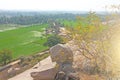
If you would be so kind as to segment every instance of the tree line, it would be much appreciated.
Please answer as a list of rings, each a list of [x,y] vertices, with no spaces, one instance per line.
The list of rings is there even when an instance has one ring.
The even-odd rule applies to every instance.
[[[54,21],[57,20],[55,21],[64,20],[76,20],[76,16],[85,16],[89,13],[85,12],[87,13],[75,13],[77,14],[70,12],[53,12],[55,11],[51,12],[24,12],[20,11],[22,12],[10,11],[2,11],[4,12],[0,11],[0,24],[15,24],[24,25],[39,24],[49,23],[49,21],[54,20]],[[104,16],[106,15],[101,15],[101,14],[98,16]]]
[[[54,20],[62,20],[60,19],[65,20],[63,19],[67,20],[65,19],[70,20],[75,20],[75,16],[77,15],[73,14],[65,13],[63,14],[40,14],[26,15],[21,14],[19,15],[6,15],[0,14],[0,24],[15,24],[24,25],[39,24],[49,23],[49,21]],[[25,12],[24,14],[26,14]]]

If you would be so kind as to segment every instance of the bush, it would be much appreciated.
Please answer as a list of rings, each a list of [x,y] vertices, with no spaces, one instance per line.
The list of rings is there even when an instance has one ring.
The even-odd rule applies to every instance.
[[[0,51],[0,63],[1,65],[5,65],[9,62],[11,61],[12,57],[12,52],[9,50],[4,50]]]
[[[48,37],[46,43],[43,45],[51,47],[59,43],[62,43],[63,41],[63,40],[60,36],[56,35],[51,35],[53,36]]]

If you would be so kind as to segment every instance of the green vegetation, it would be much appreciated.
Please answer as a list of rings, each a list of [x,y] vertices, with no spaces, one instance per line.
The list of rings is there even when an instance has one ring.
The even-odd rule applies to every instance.
[[[20,25],[14,24],[0,24],[0,32],[7,30],[10,30],[15,29],[21,27],[25,27]]]
[[[45,45],[51,47],[59,43],[62,43],[63,41],[61,37],[57,35],[53,35],[48,37],[46,42]]]
[[[75,20],[62,20],[61,19],[60,24],[66,27],[73,27],[77,25],[75,24],[77,24]]]
[[[72,20],[75,19],[76,14],[75,16],[75,14],[65,13],[53,14],[54,12],[51,13],[47,12],[8,12],[10,11],[6,12],[8,11],[3,12],[5,11],[2,12],[1,10],[0,15],[0,24],[14,24],[25,25],[40,24],[45,24],[50,22],[51,21],[59,20],[60,19],[65,20],[63,19],[67,20],[66,19]]]
[[[0,51],[0,65],[6,65],[9,61],[10,63],[10,61],[12,58],[12,52],[9,50],[4,50]]]
[[[11,50],[13,53],[13,59],[15,59],[21,56],[25,56],[40,52],[49,48],[43,45],[46,41],[47,39],[45,35],[44,36],[45,27],[47,27],[47,24],[43,24],[41,25],[34,25],[27,27],[23,27],[12,30],[11,30],[0,32],[0,50],[7,49]]]

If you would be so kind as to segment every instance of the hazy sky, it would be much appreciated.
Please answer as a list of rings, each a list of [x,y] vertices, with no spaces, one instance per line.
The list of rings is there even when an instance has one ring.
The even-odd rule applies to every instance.
[[[118,4],[120,4],[120,0],[0,0],[0,9],[3,10],[36,10],[34,11],[39,10],[46,10],[44,11],[49,10],[55,10],[59,11],[63,10],[62,11],[64,10],[69,11],[74,11],[72,10],[77,11],[91,11],[89,10],[96,11],[103,11],[105,10],[104,6],[105,8],[105,5]]]

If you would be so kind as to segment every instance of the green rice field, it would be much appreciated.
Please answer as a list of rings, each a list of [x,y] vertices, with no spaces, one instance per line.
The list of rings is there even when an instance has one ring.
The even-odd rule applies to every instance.
[[[31,55],[37,53],[38,53],[47,49],[49,48],[43,45],[45,42],[47,38],[46,38],[45,34],[44,30],[45,32],[45,27],[47,27],[47,24],[43,24],[41,25],[34,25],[26,27],[21,27],[11,30],[1,31],[0,34],[0,50],[7,49],[12,51],[13,55],[13,59],[20,58],[18,57]]]

